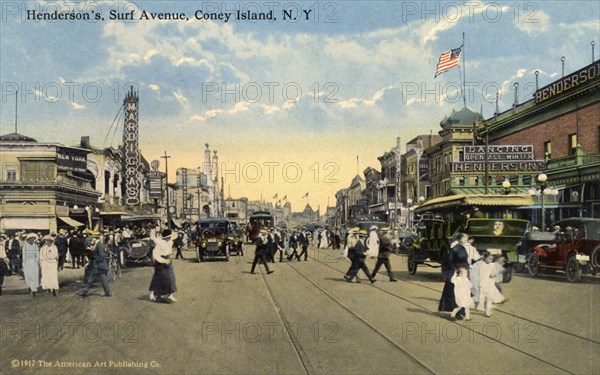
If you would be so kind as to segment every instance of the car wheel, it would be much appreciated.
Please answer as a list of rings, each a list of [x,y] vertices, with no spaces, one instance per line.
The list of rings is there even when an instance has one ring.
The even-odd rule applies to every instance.
[[[570,282],[575,282],[580,280],[582,275],[582,269],[579,263],[574,255],[571,255],[568,259],[566,265],[565,270],[567,278]]]
[[[410,250],[408,254],[408,256],[407,265],[409,274],[413,275],[416,274],[418,266],[417,262],[415,260],[415,254],[414,250]]]
[[[590,261],[592,268],[591,272],[595,274],[596,273],[600,272],[600,245],[599,245],[592,251]]]
[[[535,253],[531,253],[527,259],[527,263],[528,271],[531,276],[537,276],[540,270],[539,261],[538,255]]]

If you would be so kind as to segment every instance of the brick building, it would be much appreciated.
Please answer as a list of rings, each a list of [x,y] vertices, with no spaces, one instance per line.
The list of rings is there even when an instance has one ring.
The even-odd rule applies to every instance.
[[[488,137],[490,145],[528,144],[532,145],[535,158],[544,160],[546,164],[547,186],[558,188],[558,195],[547,203],[546,226],[562,218],[575,216],[600,217],[600,60],[591,64],[543,87],[538,88],[531,99],[491,118],[483,122],[480,137]],[[537,196],[537,205],[525,208],[533,222],[540,224],[539,210],[542,197]],[[522,182],[534,188],[540,186],[534,174]]]

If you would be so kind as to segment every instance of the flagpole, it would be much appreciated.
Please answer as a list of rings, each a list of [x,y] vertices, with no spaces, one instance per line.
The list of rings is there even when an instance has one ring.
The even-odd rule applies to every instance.
[[[462,41],[463,47],[462,51],[463,59],[463,90],[462,88],[463,94],[463,101],[465,108],[466,106],[466,96],[465,92],[466,80],[466,75],[465,68],[466,70],[465,53],[465,34],[464,32],[462,33],[463,43]]]

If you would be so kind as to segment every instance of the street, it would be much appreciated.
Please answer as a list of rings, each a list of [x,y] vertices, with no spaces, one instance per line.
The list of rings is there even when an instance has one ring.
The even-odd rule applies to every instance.
[[[111,282],[112,298],[101,298],[102,288],[96,285],[87,299],[76,296],[82,271],[67,268],[59,273],[61,288],[58,298],[44,292],[32,299],[19,275],[6,278],[4,294],[0,299],[1,337],[0,371],[4,374],[53,373],[96,373],[127,374],[131,373],[282,374],[494,373],[499,374],[539,373],[600,373],[600,330],[598,321],[600,302],[600,277],[586,277],[579,283],[569,283],[561,272],[530,277],[526,274],[519,274],[502,287],[508,302],[497,306],[489,319],[473,308],[471,321],[452,321],[447,313],[437,313],[437,307],[443,286],[437,268],[420,267],[415,275],[408,275],[405,255],[392,255],[392,264],[397,282],[392,284],[380,269],[373,285],[359,272],[362,284],[348,283],[341,278],[350,264],[338,250],[310,248],[309,260],[288,262],[269,264],[274,273],[267,275],[262,265],[257,266],[261,274],[249,274],[254,246],[246,245],[245,255],[234,257],[228,262],[217,261],[197,263],[192,250],[184,252],[187,259],[174,261],[178,302],[170,304],[150,302],[147,290],[153,271],[152,267],[131,267],[124,269],[121,279]],[[371,271],[376,259],[367,259]]]

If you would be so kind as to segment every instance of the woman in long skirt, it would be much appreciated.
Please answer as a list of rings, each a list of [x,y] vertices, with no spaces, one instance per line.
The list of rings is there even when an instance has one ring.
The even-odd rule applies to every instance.
[[[54,238],[48,235],[43,238],[44,244],[40,251],[41,279],[41,288],[49,291],[55,296],[57,296],[59,287],[58,278],[58,249],[54,243]]]
[[[163,298],[163,296],[171,295],[171,285],[169,271],[170,260],[169,257],[171,254],[172,249],[168,248],[168,241],[171,235],[171,230],[164,230],[162,234],[162,238],[154,238],[155,246],[153,250],[154,272],[149,289],[150,293],[150,299],[159,302],[171,302],[168,298]]]
[[[38,246],[35,242],[38,237],[35,233],[31,233],[27,235],[26,241],[23,247],[23,269],[25,281],[29,291],[34,298],[40,284],[39,278],[40,268],[40,250]]]

